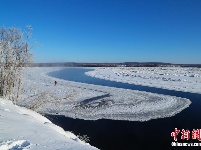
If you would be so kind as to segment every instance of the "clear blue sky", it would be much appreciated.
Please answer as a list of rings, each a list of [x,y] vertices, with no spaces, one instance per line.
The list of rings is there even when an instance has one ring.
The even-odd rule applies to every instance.
[[[148,62],[152,61],[157,62],[186,63],[201,63],[201,0],[0,0],[0,26],[9,27],[18,27],[24,29],[28,25],[32,25],[33,29],[33,38],[40,42],[40,46],[31,50],[35,56],[35,62],[122,62],[131,61]]]

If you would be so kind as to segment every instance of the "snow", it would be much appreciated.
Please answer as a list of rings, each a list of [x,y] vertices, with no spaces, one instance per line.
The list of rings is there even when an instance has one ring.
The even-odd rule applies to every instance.
[[[28,150],[30,145],[30,143],[28,141],[24,140],[19,140],[15,141],[10,141],[2,142],[2,145],[0,147],[1,150],[9,150],[7,149],[12,150]]]
[[[191,68],[171,67],[118,67],[114,68],[97,68],[93,71],[86,72],[85,74],[94,77],[108,80],[126,83],[140,85],[154,87],[172,90],[181,91],[186,92],[197,93],[201,94],[201,68]]]
[[[185,109],[191,104],[190,100],[183,98],[138,91],[89,84],[63,80],[48,76],[47,73],[54,71],[58,71],[65,68],[25,68],[24,84],[23,93],[17,103],[20,106],[14,105],[10,100],[0,99],[0,150],[24,150],[35,149],[39,150],[70,149],[77,150],[94,149],[98,149],[81,140],[71,132],[65,131],[58,126],[54,125],[51,121],[39,114],[40,113],[63,115],[74,118],[78,118],[88,120],[107,119],[137,121],[148,121],[148,120],[173,116]],[[130,77],[129,73],[125,74],[125,70],[119,69],[105,69],[101,68],[92,72],[86,73],[96,76],[105,78],[109,76],[112,81],[116,75]],[[200,78],[199,70],[187,74],[183,71],[189,78]],[[55,87],[54,83],[55,79],[58,83]],[[171,71],[166,71],[166,74],[171,74]],[[188,78],[182,78],[183,82],[185,79],[189,82]],[[123,82],[130,82],[130,78],[126,80]],[[197,79],[195,83],[200,83]],[[149,74],[145,76],[150,78]],[[118,76],[115,80],[119,80]],[[178,81],[182,80],[178,77]]]
[[[58,71],[65,68],[26,68],[25,71],[25,81],[24,94],[18,102],[18,105],[24,106],[40,113],[49,114],[64,115],[68,117],[88,120],[107,119],[119,120],[140,121],[148,121],[148,120],[173,116],[180,112],[189,106],[191,102],[187,99],[183,98],[157,94],[139,91],[110,87],[95,85],[64,80],[48,76],[47,73],[54,71]],[[58,83],[55,87],[54,83],[55,79]]]
[[[33,149],[42,150],[49,149],[47,150],[63,149],[88,150],[97,149],[91,146],[87,143],[85,143],[77,138],[73,133],[66,132],[61,128],[51,123],[51,121],[39,114],[31,110],[14,105],[10,100],[0,99],[0,150],[26,150]]]

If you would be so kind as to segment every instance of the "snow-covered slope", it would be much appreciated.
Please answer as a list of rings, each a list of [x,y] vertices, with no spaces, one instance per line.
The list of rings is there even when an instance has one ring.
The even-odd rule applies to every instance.
[[[170,67],[119,67],[111,68],[107,67],[109,68],[97,68],[93,71],[90,71],[84,74],[94,77],[113,81],[127,83],[146,86],[154,87],[172,90],[188,92],[196,93],[200,93],[201,95],[201,68],[192,68]]]
[[[70,132],[66,132],[61,128],[51,123],[48,119],[37,113],[31,110],[21,107],[15,105],[9,100],[0,99],[0,150],[26,150],[30,149],[35,150],[53,150],[57,149],[62,150],[95,150],[96,148],[89,145],[79,140],[75,135]]]

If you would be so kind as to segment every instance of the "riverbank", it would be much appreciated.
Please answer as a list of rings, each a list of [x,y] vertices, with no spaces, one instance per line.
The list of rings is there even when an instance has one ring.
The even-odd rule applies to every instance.
[[[49,150],[62,149],[85,150],[95,150],[96,148],[89,145],[89,144],[82,141],[72,133],[64,130],[60,127],[54,124],[49,120],[41,115],[31,110],[21,107],[14,105],[10,100],[0,99],[0,150],[26,150],[30,149],[35,150],[35,149],[40,150]]]

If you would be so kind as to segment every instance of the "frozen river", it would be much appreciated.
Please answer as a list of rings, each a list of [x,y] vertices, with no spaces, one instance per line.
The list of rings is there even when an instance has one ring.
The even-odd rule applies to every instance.
[[[91,71],[95,69],[77,68],[69,68],[67,69],[61,70],[48,73],[48,75],[58,78],[71,81],[86,83],[98,85],[113,87],[121,88],[125,89],[129,89],[134,90],[143,91],[155,93],[169,95],[183,97],[182,95],[185,93],[190,93],[188,92],[180,92],[172,90],[168,90],[154,87],[145,86],[132,84],[119,82],[107,80],[105,79],[96,78],[88,76],[84,73]]]
[[[86,83],[107,86],[129,89],[150,92],[160,94],[168,95],[190,99],[192,103],[188,108],[184,110],[172,117],[152,120],[145,122],[141,122],[123,121],[102,119],[94,121],[77,119],[74,119],[62,116],[47,116],[55,123],[67,130],[73,131],[75,134],[88,135],[90,138],[90,144],[102,149],[143,149],[147,148],[152,149],[156,148],[167,149],[171,149],[171,142],[174,142],[173,137],[171,137],[171,132],[173,132],[174,128],[187,130],[200,129],[201,127],[201,118],[200,120],[201,112],[200,110],[201,106],[201,95],[193,93],[176,91],[163,89],[123,83],[94,78],[85,75],[85,72],[90,70],[88,69],[73,68],[57,72],[48,73],[50,75],[59,78],[67,80]],[[178,136],[178,142],[199,142],[198,140],[194,140],[190,139],[189,141],[181,140],[181,133]]]
[[[127,83],[138,85],[140,85],[165,89],[177,91],[189,92],[193,93],[197,93],[201,94],[201,70],[200,68],[192,67],[111,67],[105,68],[95,68],[95,70],[89,71],[84,74],[94,77],[118,82]]]

